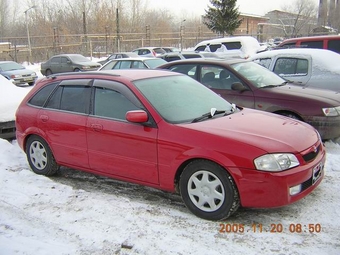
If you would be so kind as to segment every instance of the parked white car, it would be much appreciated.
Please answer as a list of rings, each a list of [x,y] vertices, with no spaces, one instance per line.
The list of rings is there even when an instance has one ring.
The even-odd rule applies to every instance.
[[[194,49],[196,51],[205,51],[218,53],[221,55],[225,54],[225,57],[238,57],[246,59],[258,52],[266,50],[268,46],[261,46],[257,40],[257,39],[251,36],[232,36],[234,37],[229,37],[217,38],[203,41],[197,44]]]
[[[251,57],[250,60],[254,61],[269,69],[283,78],[298,85],[315,88],[327,89],[340,92],[340,55],[330,50],[303,48],[295,48],[293,49],[278,49],[259,53]]]

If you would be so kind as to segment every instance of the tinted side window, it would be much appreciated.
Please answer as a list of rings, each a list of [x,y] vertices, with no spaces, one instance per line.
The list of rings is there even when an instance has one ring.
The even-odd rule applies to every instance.
[[[51,64],[59,64],[61,60],[60,61],[60,57],[56,57],[51,59]]]
[[[125,116],[128,111],[140,109],[135,105],[123,95],[119,92],[111,89],[105,88],[101,88],[97,87],[95,88],[94,105],[94,115],[99,116],[117,119],[124,120],[126,119]]]
[[[129,69],[131,65],[131,61],[120,61],[117,63],[118,64],[114,66],[113,69]]]
[[[66,64],[68,60],[66,57],[62,57],[61,59],[61,63]]]
[[[89,111],[89,103],[90,99],[91,87],[87,86],[59,86],[49,101],[46,105],[47,108],[58,109],[67,111],[87,114]]]
[[[205,45],[203,45],[198,47],[194,50],[197,51],[204,51],[205,50],[207,46]]]
[[[206,86],[213,89],[222,89],[231,90],[232,84],[236,82],[241,82],[232,72],[224,68],[217,66],[212,66],[208,65],[210,66],[202,66],[201,77],[201,83],[202,83]]]
[[[323,49],[323,41],[308,41],[306,42],[301,42],[301,44],[300,45],[304,47],[310,48],[314,48]]]
[[[294,48],[296,44],[296,42],[292,42],[290,43],[286,43],[281,45],[282,48]]]
[[[170,68],[168,68],[172,71],[180,73],[191,76],[193,78],[195,78],[197,68],[196,64],[184,64],[180,65],[177,65],[173,66]]]
[[[272,61],[271,58],[264,58],[262,59],[258,59],[253,62],[255,62],[267,68],[268,70]]]
[[[336,39],[332,40],[329,40],[328,43],[328,49],[338,53],[340,53],[340,39],[336,40]]]
[[[183,55],[186,59],[197,58],[202,58],[200,55],[196,54],[186,54],[184,55]]]
[[[168,56],[163,59],[169,62],[177,60],[178,60],[182,59],[178,56]]]
[[[29,100],[29,104],[40,107],[42,107],[50,95],[53,89],[55,88],[56,84],[49,84],[41,89]]]
[[[274,70],[273,70],[276,74],[291,75],[297,74],[302,75],[306,75],[308,72],[308,61],[305,59],[285,58],[279,58],[275,64]]]
[[[240,49],[242,45],[241,46],[241,42],[226,42],[224,43],[223,43],[226,47],[228,50],[235,49]]]

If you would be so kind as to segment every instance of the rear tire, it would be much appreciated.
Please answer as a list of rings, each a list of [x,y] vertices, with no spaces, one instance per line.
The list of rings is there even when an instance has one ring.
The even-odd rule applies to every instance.
[[[183,200],[188,209],[198,217],[209,220],[220,220],[225,219],[232,215],[238,208],[240,204],[239,194],[233,179],[227,171],[219,165],[213,162],[206,160],[195,160],[187,165],[181,175],[179,183],[180,192]]]
[[[47,69],[46,72],[46,76],[48,76],[52,74],[52,71],[49,69]]]
[[[40,175],[51,176],[55,174],[59,170],[59,166],[56,162],[52,153],[47,143],[39,136],[33,135],[28,138],[26,146],[26,151],[27,159],[31,168],[33,172]]]

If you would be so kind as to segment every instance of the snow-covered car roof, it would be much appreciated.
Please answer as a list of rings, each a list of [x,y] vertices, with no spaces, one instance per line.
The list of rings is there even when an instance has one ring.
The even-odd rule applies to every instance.
[[[274,56],[308,56],[312,58],[314,67],[318,66],[320,70],[321,69],[326,69],[330,71],[340,71],[340,55],[332,51],[323,49],[301,48],[292,48],[288,49],[277,49],[269,51],[258,53],[250,57],[250,60],[255,60],[261,58],[270,58]]]

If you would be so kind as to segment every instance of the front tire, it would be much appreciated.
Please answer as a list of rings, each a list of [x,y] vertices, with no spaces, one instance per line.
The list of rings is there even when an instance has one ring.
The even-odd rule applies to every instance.
[[[228,218],[231,215],[238,209],[240,202],[238,191],[232,178],[228,172],[219,165],[213,162],[205,160],[195,160],[186,166],[180,178],[179,185],[182,198],[186,206],[192,213],[201,218],[209,220],[220,220]]]
[[[27,159],[31,168],[33,172],[40,175],[51,176],[55,174],[59,170],[59,166],[56,162],[52,153],[47,143],[39,136],[33,135],[28,138],[26,146],[26,151]]]

